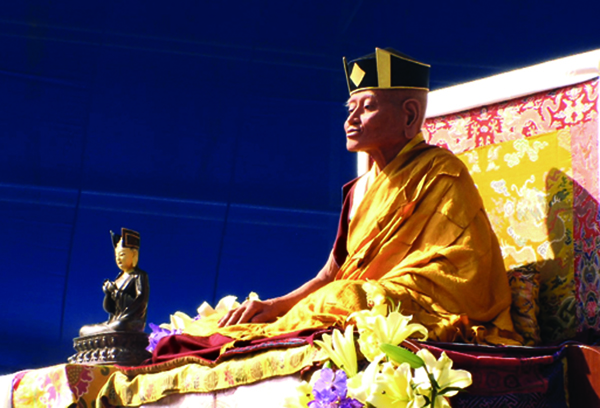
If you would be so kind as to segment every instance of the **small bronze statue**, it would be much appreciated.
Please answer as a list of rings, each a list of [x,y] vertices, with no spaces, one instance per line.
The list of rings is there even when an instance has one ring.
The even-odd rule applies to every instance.
[[[122,235],[115,234],[111,231],[112,241],[115,252],[115,258],[117,265],[121,271],[114,281],[105,280],[102,288],[105,294],[103,306],[105,310],[109,315],[109,319],[103,323],[83,326],[80,330],[79,336],[86,336],[105,332],[122,331],[143,331],[145,326],[149,293],[148,275],[137,267],[139,258],[140,236],[138,232],[122,228]]]
[[[102,288],[105,294],[103,307],[110,316],[106,322],[82,326],[78,338],[74,340],[74,346],[78,353],[69,358],[69,362],[82,363],[112,363],[133,365],[138,364],[148,356],[144,349],[147,345],[147,334],[144,333],[149,295],[149,283],[147,273],[138,268],[140,241],[140,233],[122,227],[121,235],[111,232],[112,243],[115,251],[115,258],[117,265],[121,271],[114,281],[105,280]]]

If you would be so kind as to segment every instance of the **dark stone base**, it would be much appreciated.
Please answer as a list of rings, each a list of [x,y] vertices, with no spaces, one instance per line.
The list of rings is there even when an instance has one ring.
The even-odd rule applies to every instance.
[[[148,346],[148,334],[141,332],[109,332],[79,337],[73,340],[75,349],[77,353],[68,358],[68,362],[74,364],[115,364],[127,366],[135,366],[140,364],[145,360],[151,357],[151,354],[144,349]]]

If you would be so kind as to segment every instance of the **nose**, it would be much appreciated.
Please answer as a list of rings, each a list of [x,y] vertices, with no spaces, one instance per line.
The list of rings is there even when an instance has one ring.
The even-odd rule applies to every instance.
[[[360,118],[358,114],[356,108],[354,111],[350,112],[349,113],[345,123],[346,127],[347,126],[353,125],[360,124]]]

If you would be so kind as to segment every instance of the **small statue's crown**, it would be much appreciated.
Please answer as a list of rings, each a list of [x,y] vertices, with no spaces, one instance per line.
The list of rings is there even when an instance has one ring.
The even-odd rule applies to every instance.
[[[139,232],[131,230],[126,228],[121,228],[121,234],[116,234],[112,231],[110,231],[113,247],[116,247],[118,243],[122,240],[121,244],[123,248],[129,248],[139,250],[140,246],[140,242],[141,240]]]

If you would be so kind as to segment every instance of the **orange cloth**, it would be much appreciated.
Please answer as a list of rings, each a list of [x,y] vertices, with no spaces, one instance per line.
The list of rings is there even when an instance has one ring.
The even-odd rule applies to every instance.
[[[462,162],[447,150],[426,144],[419,134],[373,180],[350,222],[347,242],[348,255],[335,280],[306,297],[274,323],[237,325],[220,329],[218,333],[242,340],[273,336],[301,329],[343,325],[349,313],[367,308],[366,297],[361,285],[368,279],[379,281],[392,298],[402,301],[402,311],[430,329],[430,339],[445,341],[461,340],[475,343],[520,344],[520,336],[515,333],[510,315],[511,295],[499,246],[483,208],[482,200],[468,172]],[[186,333],[205,336],[215,331],[214,323],[207,319],[184,329]]]
[[[208,336],[216,332],[233,338],[237,340],[250,340],[259,338],[270,337],[303,329],[316,328],[325,328],[333,326],[343,326],[348,316],[353,312],[368,308],[366,296],[362,288],[363,281],[338,280],[330,283],[309,295],[296,304],[290,311],[273,323],[258,323],[242,324],[216,329],[217,319],[204,319],[186,324],[184,333],[199,336]]]
[[[461,340],[471,342],[499,344],[519,344],[521,338],[515,333],[510,315],[511,294],[499,246],[484,210],[481,198],[464,164],[447,150],[426,144],[420,134],[408,144],[393,161],[386,166],[370,187],[350,223],[347,242],[348,256],[337,275],[337,280],[378,280],[392,297],[402,302],[402,313],[413,315],[414,320],[426,326],[430,331],[430,339],[445,341]]]

